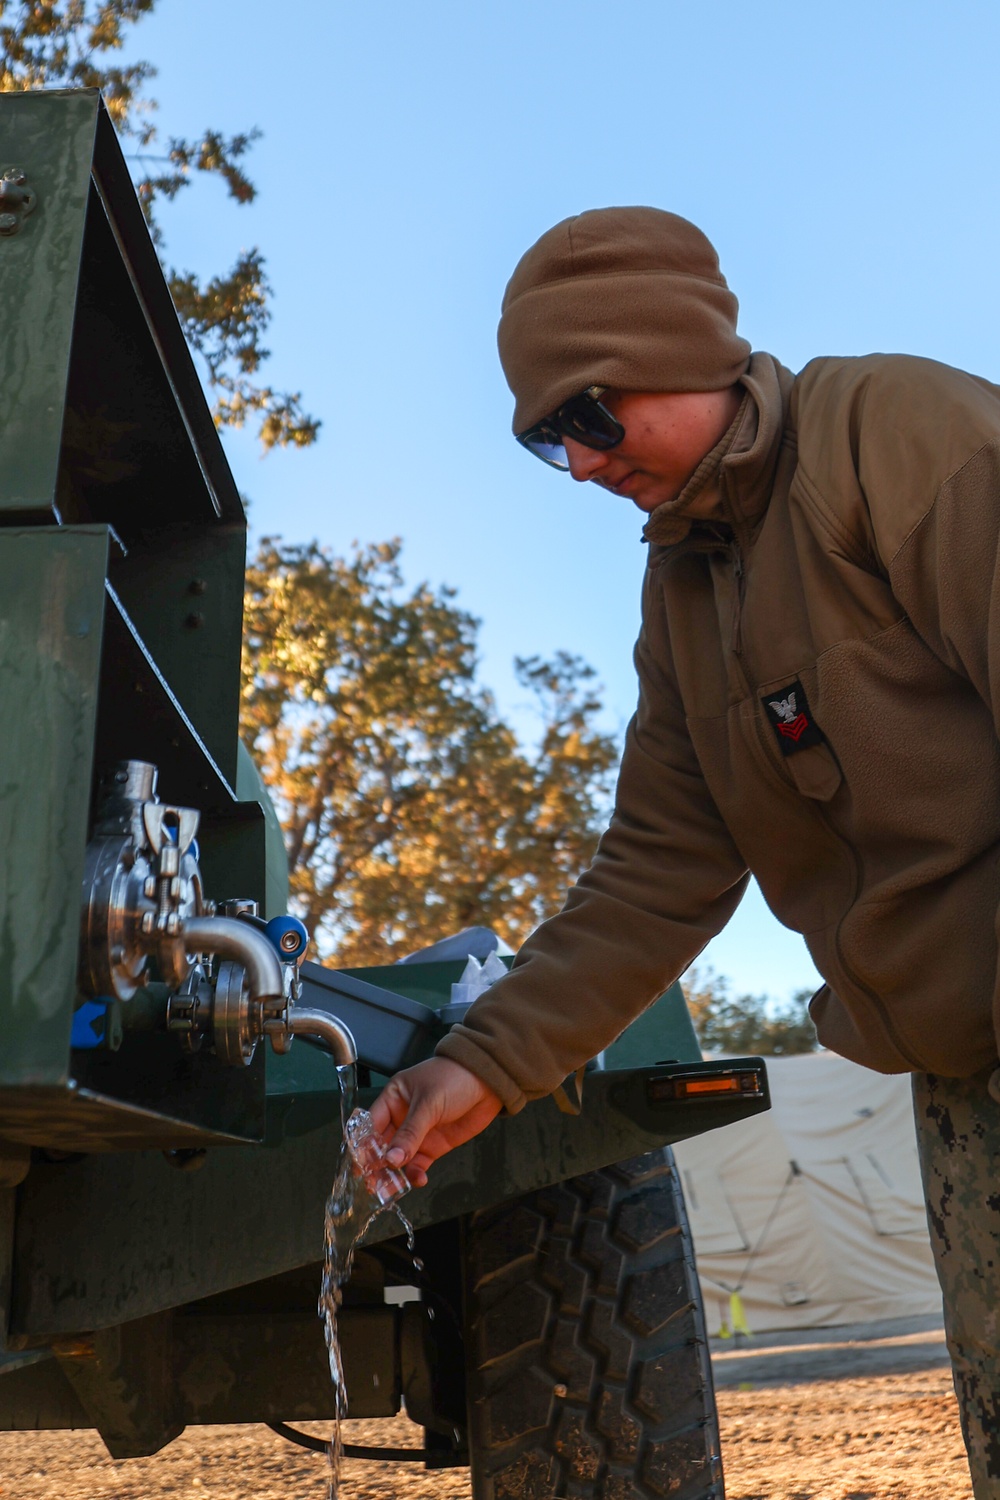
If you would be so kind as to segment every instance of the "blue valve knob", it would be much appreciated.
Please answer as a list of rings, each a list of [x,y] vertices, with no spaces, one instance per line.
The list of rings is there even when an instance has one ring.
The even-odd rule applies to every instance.
[[[299,960],[308,945],[308,935],[306,927],[300,920],[289,915],[283,915],[270,919],[265,926],[265,934],[283,961]]]
[[[70,1045],[72,1049],[83,1050],[95,1049],[104,1043],[107,1023],[107,1010],[111,1001],[106,998],[85,1001],[75,1012],[72,1023]]]

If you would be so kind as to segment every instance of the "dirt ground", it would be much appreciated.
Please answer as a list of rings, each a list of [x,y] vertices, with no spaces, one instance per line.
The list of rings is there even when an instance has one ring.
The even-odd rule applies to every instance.
[[[837,1330],[786,1337],[771,1335],[740,1348],[721,1345],[714,1351],[728,1500],[945,1500],[971,1500],[971,1491],[940,1329],[908,1326],[864,1332]],[[264,1427],[191,1429],[155,1458],[112,1464],[98,1439],[90,1433],[0,1434],[0,1500],[147,1500],[183,1496],[191,1500],[326,1500],[326,1459],[296,1449]],[[468,1500],[467,1470],[428,1472],[421,1468],[346,1461],[341,1491],[344,1500]],[[346,1423],[345,1441],[372,1444],[418,1444],[421,1434],[403,1417],[393,1423]]]

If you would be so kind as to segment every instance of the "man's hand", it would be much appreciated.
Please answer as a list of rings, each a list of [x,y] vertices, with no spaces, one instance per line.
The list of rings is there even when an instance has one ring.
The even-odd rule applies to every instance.
[[[414,1186],[421,1187],[427,1184],[427,1168],[440,1157],[484,1130],[502,1109],[502,1100],[465,1067],[445,1057],[435,1057],[395,1075],[371,1107],[374,1128],[391,1143],[388,1158],[391,1165],[404,1168]]]

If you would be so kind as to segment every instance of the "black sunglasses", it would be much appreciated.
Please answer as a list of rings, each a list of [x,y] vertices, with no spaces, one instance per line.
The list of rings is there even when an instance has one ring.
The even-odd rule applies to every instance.
[[[569,465],[562,438],[568,437],[591,449],[603,451],[616,447],[625,437],[625,429],[599,400],[606,387],[593,386],[565,402],[554,412],[535,425],[516,435],[517,441],[545,463],[562,471],[568,471]]]

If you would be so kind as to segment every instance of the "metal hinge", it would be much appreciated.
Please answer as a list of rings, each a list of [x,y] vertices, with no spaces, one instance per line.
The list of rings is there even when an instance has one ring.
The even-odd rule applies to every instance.
[[[9,237],[19,232],[25,218],[33,212],[37,204],[37,194],[26,185],[26,174],[20,167],[7,167],[0,173],[0,236]]]

